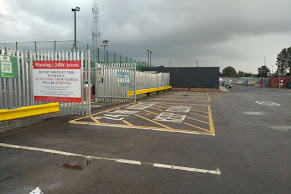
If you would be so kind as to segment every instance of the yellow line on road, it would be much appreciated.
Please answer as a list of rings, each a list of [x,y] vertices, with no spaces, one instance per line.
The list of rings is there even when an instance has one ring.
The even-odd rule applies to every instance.
[[[185,124],[195,128],[197,128],[207,132],[211,132],[208,130],[197,126],[187,123],[183,123]]]
[[[161,108],[167,108],[167,106],[162,106],[159,104],[160,105],[155,105],[156,107]]]
[[[191,114],[203,117],[208,118],[210,117],[206,116],[194,113],[188,112]]]
[[[160,128],[156,127],[142,126],[136,125],[130,126],[121,124],[117,124],[105,123],[97,124],[93,122],[90,122],[94,125],[107,126],[125,127],[133,128],[150,129],[154,129],[158,130],[165,131],[187,132],[201,134],[210,134],[209,131],[205,132],[200,131],[196,131],[180,129],[174,129]],[[78,123],[78,121],[75,122]]]
[[[202,108],[206,108],[206,110],[208,105],[202,105],[201,107],[201,104],[195,104],[181,103],[161,103],[164,104],[170,104],[171,106],[171,104],[179,106],[182,104],[182,105],[195,106]]]
[[[82,121],[69,121],[69,123],[73,123],[82,124],[90,124],[91,123],[96,124],[96,122],[92,122]]]
[[[128,104],[117,107],[110,109],[99,112],[91,115],[91,116],[100,114],[106,112],[108,112],[112,110],[118,109],[122,107],[128,106],[132,104],[133,104],[137,103],[135,102]],[[71,122],[77,121],[81,119],[91,117],[89,116],[86,116],[82,117],[68,121]]]
[[[122,120],[123,122],[130,126],[135,126],[125,120]]]
[[[206,106],[205,108],[193,106],[192,108],[194,108],[200,110],[206,110],[207,112],[208,108]]]
[[[150,108],[161,111],[164,111],[162,110],[157,108],[149,107]]]
[[[91,115],[90,118],[98,124],[102,123],[96,119]]]
[[[158,113],[153,112],[146,110],[143,111],[150,113],[151,114],[159,115],[158,114]]]
[[[210,98],[208,94],[208,93],[207,91],[207,96],[208,102],[210,102]]]
[[[208,113],[208,112],[196,110],[195,109],[193,110],[192,108],[192,111],[200,112],[204,113]]]
[[[204,121],[190,117],[187,117],[187,118],[198,121],[199,122],[200,122],[204,123],[209,124],[209,122]]]
[[[211,134],[215,134],[214,126],[212,116],[210,105],[209,104],[208,109],[209,120],[210,132]]]
[[[149,121],[158,125],[162,126],[167,129],[171,129],[171,130],[173,129],[167,126],[157,122],[149,119],[136,114],[134,114],[134,115],[143,119]]]

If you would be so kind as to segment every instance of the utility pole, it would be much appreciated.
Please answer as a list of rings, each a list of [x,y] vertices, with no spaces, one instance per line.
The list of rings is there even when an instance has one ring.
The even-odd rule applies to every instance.
[[[93,18],[92,23],[93,21],[92,30],[92,54],[93,52],[92,59],[96,61],[97,61],[97,53],[98,55],[100,54],[96,52],[98,51],[98,44],[100,41],[100,33],[99,16],[99,12],[97,0],[93,0],[93,4],[92,8]]]
[[[150,68],[152,66],[151,62],[151,58],[152,50],[150,53]]]
[[[262,65],[261,70],[262,83],[261,87],[264,87],[264,83],[263,72],[263,67]],[[265,56],[264,59],[264,65],[265,67],[266,58]]]
[[[196,61],[196,67],[198,67],[198,61]]]
[[[280,88],[281,80],[281,76],[282,62],[282,54],[283,54],[281,51],[280,60],[281,58],[278,70],[279,77],[278,84],[278,88]]]
[[[169,67],[171,67],[171,62],[169,62]]]

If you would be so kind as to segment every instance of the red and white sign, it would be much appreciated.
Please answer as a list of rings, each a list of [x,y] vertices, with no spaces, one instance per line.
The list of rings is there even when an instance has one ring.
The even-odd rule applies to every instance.
[[[81,61],[33,61],[33,83],[34,101],[43,101],[66,102],[81,102]]]

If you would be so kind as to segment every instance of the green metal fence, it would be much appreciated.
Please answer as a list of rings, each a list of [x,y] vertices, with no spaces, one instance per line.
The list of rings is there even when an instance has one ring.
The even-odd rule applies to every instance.
[[[148,67],[149,65],[144,62],[132,58],[128,56],[124,56],[117,53],[112,52],[103,48],[98,47],[94,52],[94,50],[91,45],[78,41],[77,42],[77,49],[81,51],[81,50],[85,50],[89,48],[91,52],[91,63],[92,67],[95,62],[104,63],[136,63],[136,68],[139,72],[140,71],[142,67]],[[0,48],[8,47],[9,48],[13,50],[31,50],[35,52],[43,50],[73,50],[74,40],[68,40],[66,41],[40,41],[26,42],[4,43],[0,43]]]

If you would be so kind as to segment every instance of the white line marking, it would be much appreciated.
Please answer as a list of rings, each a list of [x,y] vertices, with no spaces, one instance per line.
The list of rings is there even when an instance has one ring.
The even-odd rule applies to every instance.
[[[274,102],[266,101],[254,101],[257,103],[261,105],[272,106],[282,106],[279,104]]]
[[[127,126],[115,125],[105,124],[89,123],[80,123],[70,122],[70,123],[74,124],[78,124],[95,125],[104,126],[108,127],[123,128],[141,129],[145,130],[162,131],[164,132],[179,133],[191,134],[202,135],[206,135],[215,136],[215,134],[205,133],[192,132],[182,131],[175,131],[175,129],[173,130],[166,130],[162,128],[149,128],[143,127]]]
[[[122,159],[117,159],[116,162],[123,163],[132,164],[141,165],[141,162],[139,161],[130,160]]]
[[[181,166],[176,166],[172,165],[160,164],[156,163],[153,165],[154,167],[165,168],[178,170],[187,171],[194,172],[207,173],[219,175],[221,175],[221,171],[219,169],[213,170],[209,170],[194,168],[185,167]]]
[[[33,147],[16,145],[3,143],[0,143],[0,147],[12,148],[17,149],[36,151],[48,153],[57,154],[67,156],[72,156],[98,160],[108,160],[117,162],[122,163],[138,165],[144,164],[145,165],[150,165],[154,167],[171,169],[185,171],[201,173],[206,173],[218,175],[221,175],[221,171],[218,169],[214,170],[210,170],[187,167],[163,164],[146,162],[142,162],[134,160],[121,159],[113,158],[107,158],[91,156],[66,152],[49,149]]]

